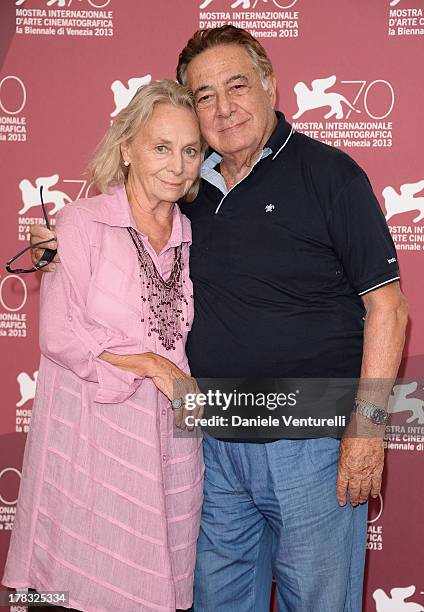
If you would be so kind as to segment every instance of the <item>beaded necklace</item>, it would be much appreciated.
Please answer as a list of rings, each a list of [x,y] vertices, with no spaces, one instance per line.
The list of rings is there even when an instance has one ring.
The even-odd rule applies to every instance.
[[[166,350],[174,350],[176,346],[176,341],[182,339],[181,324],[184,320],[182,304],[188,304],[183,292],[183,278],[182,245],[175,246],[174,264],[169,278],[166,282],[159,273],[138,232],[129,226],[127,229],[136,248],[140,267],[141,288],[142,292],[141,297],[143,302],[148,302],[148,334],[149,338],[155,332],[158,336],[159,340]],[[143,317],[140,322],[145,322]],[[189,326],[187,321],[184,325]]]

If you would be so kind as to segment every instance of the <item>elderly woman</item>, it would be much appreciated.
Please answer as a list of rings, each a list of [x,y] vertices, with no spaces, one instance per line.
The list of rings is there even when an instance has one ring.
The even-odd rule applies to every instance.
[[[194,390],[183,346],[193,318],[193,299],[188,264],[191,228],[175,203],[182,198],[191,201],[197,193],[202,152],[201,138],[190,92],[173,81],[158,81],[140,89],[126,109],[118,116],[101,143],[91,167],[94,180],[102,195],[68,205],[57,215],[57,231],[61,263],[55,274],[45,274],[42,281],[40,339],[42,354],[30,433],[27,441],[17,515],[2,583],[10,587],[69,591],[69,605],[77,610],[118,612],[131,610],[172,612],[191,606],[195,550],[201,512],[203,467],[200,436],[174,436],[174,413],[181,428],[183,410],[171,411],[175,383],[182,380]]]

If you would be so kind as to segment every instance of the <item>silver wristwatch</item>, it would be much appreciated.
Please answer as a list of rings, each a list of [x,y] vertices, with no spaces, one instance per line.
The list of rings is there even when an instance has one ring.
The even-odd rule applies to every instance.
[[[370,420],[375,424],[386,424],[389,418],[389,413],[384,409],[373,404],[362,401],[355,400],[353,411],[364,416]]]

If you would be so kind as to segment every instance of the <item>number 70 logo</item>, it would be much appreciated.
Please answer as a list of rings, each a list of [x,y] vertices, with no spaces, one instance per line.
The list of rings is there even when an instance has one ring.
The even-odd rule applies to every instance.
[[[379,79],[369,82],[365,80],[341,80],[339,85],[348,85],[351,93],[349,99],[339,91],[332,90],[337,80],[337,76],[333,75],[328,77],[312,80],[310,89],[304,82],[298,82],[294,87],[298,106],[298,110],[292,118],[297,119],[308,111],[321,108],[330,108],[324,116],[326,120],[334,117],[336,119],[348,119],[353,112],[358,113],[363,112],[357,105],[362,104],[364,110],[370,118],[381,120],[387,117],[393,109],[395,98],[395,94],[392,86],[388,81]],[[382,95],[387,100],[381,101]]]
[[[377,79],[367,84],[367,82],[362,80],[358,81],[341,81],[341,83],[352,84],[356,84],[358,87],[357,92],[352,102],[353,108],[362,96],[364,108],[369,116],[374,119],[384,119],[389,116],[393,109],[395,100],[395,95],[393,87],[388,81]],[[376,86],[381,88],[383,87],[387,89],[389,94],[389,101],[386,109],[381,108],[382,114],[373,114],[369,107],[369,103],[372,98],[373,92],[375,95],[376,89],[375,91]],[[346,119],[348,119],[354,109],[349,109],[346,115]]]

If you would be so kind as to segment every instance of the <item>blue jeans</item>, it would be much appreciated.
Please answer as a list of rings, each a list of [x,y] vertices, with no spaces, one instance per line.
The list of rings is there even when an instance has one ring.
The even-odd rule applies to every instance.
[[[277,581],[278,612],[361,612],[362,588],[365,553],[367,518],[367,503],[354,508],[349,502],[344,508],[339,506],[336,497],[336,484],[339,441],[333,438],[286,440],[260,444],[222,442],[206,435],[204,440],[205,472],[205,495],[196,562],[194,612],[269,612],[271,576]]]

